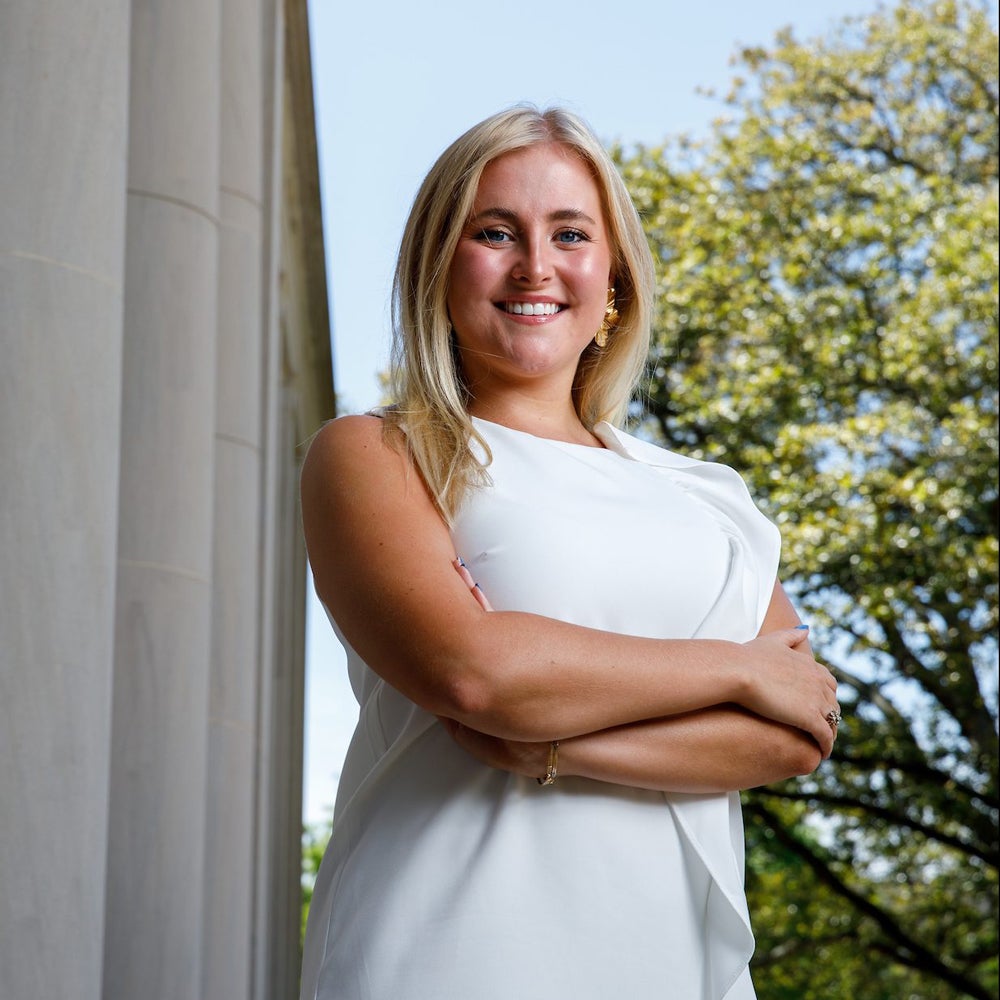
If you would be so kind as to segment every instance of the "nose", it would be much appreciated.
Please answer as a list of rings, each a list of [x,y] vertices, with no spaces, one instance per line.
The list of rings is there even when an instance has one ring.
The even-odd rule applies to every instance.
[[[552,273],[552,249],[547,240],[528,237],[523,237],[519,244],[519,251],[513,264],[511,275],[518,282],[535,285],[542,284],[550,278]]]

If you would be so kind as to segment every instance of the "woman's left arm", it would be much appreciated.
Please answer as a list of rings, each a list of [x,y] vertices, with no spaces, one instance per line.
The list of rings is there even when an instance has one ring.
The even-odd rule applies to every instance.
[[[813,772],[823,758],[817,744],[809,735],[753,715],[738,706],[719,706],[684,715],[622,726],[561,741],[558,751],[558,774],[563,777],[578,776],[606,782],[668,792],[715,793],[746,789]],[[549,743],[519,743],[494,738],[444,720],[457,743],[488,766],[537,778],[545,774],[549,753]]]
[[[720,705],[695,712],[608,729],[562,741],[558,751],[558,773],[647,789],[691,793],[713,793],[750,788],[813,772],[823,757],[814,739],[802,731],[759,717],[736,705]],[[549,755],[549,743],[523,743],[490,737],[448,720],[443,720],[456,742],[483,763],[507,771],[537,777],[545,773]],[[798,617],[781,584],[777,581],[760,634],[796,626]],[[488,608],[481,592],[475,596]]]

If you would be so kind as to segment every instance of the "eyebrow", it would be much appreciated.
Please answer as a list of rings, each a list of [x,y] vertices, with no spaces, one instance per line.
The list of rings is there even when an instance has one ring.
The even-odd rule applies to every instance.
[[[511,209],[500,207],[491,207],[478,213],[469,219],[468,225],[477,224],[486,219],[500,219],[513,223],[519,222],[518,214]],[[547,216],[547,220],[552,222],[563,221],[577,221],[597,225],[596,221],[586,213],[581,210],[572,208],[558,209]]]

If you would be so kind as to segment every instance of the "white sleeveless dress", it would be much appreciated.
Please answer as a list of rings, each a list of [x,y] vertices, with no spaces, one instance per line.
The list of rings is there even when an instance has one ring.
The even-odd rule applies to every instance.
[[[748,964],[753,946],[743,887],[743,832],[738,795],[665,794],[570,777],[548,786],[482,765],[455,745],[440,724],[373,673],[348,645],[348,670],[362,709],[341,778],[330,845],[318,875],[306,935],[301,998],[310,1000],[753,1000]],[[492,451],[491,486],[475,493],[453,528],[455,547],[496,609],[528,611],[587,626],[646,637],[748,640],[756,634],[767,609],[777,569],[779,534],[753,504],[741,478],[729,468],[678,456],[601,423],[595,430],[606,449],[552,441],[476,419]]]

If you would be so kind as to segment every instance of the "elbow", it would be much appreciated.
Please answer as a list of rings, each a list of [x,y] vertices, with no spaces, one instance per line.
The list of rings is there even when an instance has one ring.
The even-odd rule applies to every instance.
[[[774,733],[774,738],[763,742],[761,749],[764,755],[762,764],[775,774],[771,780],[782,780],[809,775],[818,768],[823,759],[821,749],[810,736],[800,731],[784,727]]]
[[[812,738],[806,735],[795,733],[792,738],[790,745],[786,747],[784,756],[788,777],[802,777],[810,774],[818,768],[823,759],[821,750]]]
[[[434,643],[430,648],[411,648],[409,660],[399,673],[411,682],[403,688],[403,693],[427,711],[439,716],[456,720],[465,725],[476,728],[476,720],[488,713],[496,698],[490,664],[484,660],[475,644],[463,641],[459,635],[451,635],[450,641]]]
[[[395,673],[410,681],[402,692],[425,710],[440,717],[452,719],[485,735],[521,742],[550,739],[553,726],[552,698],[545,675],[517,644],[510,641],[509,629],[498,628],[503,622],[503,612],[492,612],[474,620],[472,627],[455,629],[444,636],[410,649],[408,663]]]
[[[472,729],[488,735],[510,740],[529,740],[535,738],[524,700],[496,655],[483,660],[470,655],[445,670],[424,706],[437,715],[453,719]]]
[[[360,629],[354,634],[344,629],[345,641],[374,672],[403,696],[431,715],[453,720],[485,734],[511,738],[512,720],[517,719],[516,681],[511,678],[514,668],[511,658],[498,653],[496,644],[477,634],[486,630],[457,627],[428,637],[416,637],[402,649],[398,641],[391,643],[374,640],[371,633]]]
[[[510,699],[505,696],[497,684],[482,678],[463,676],[448,682],[438,693],[440,700],[433,710],[438,715],[453,719],[472,729],[490,736],[520,741],[532,738],[531,732],[525,728],[525,720]]]
[[[448,672],[433,692],[431,709],[435,714],[457,720],[463,724],[483,731],[477,723],[490,713],[494,698],[487,680],[473,671],[465,668]]]

